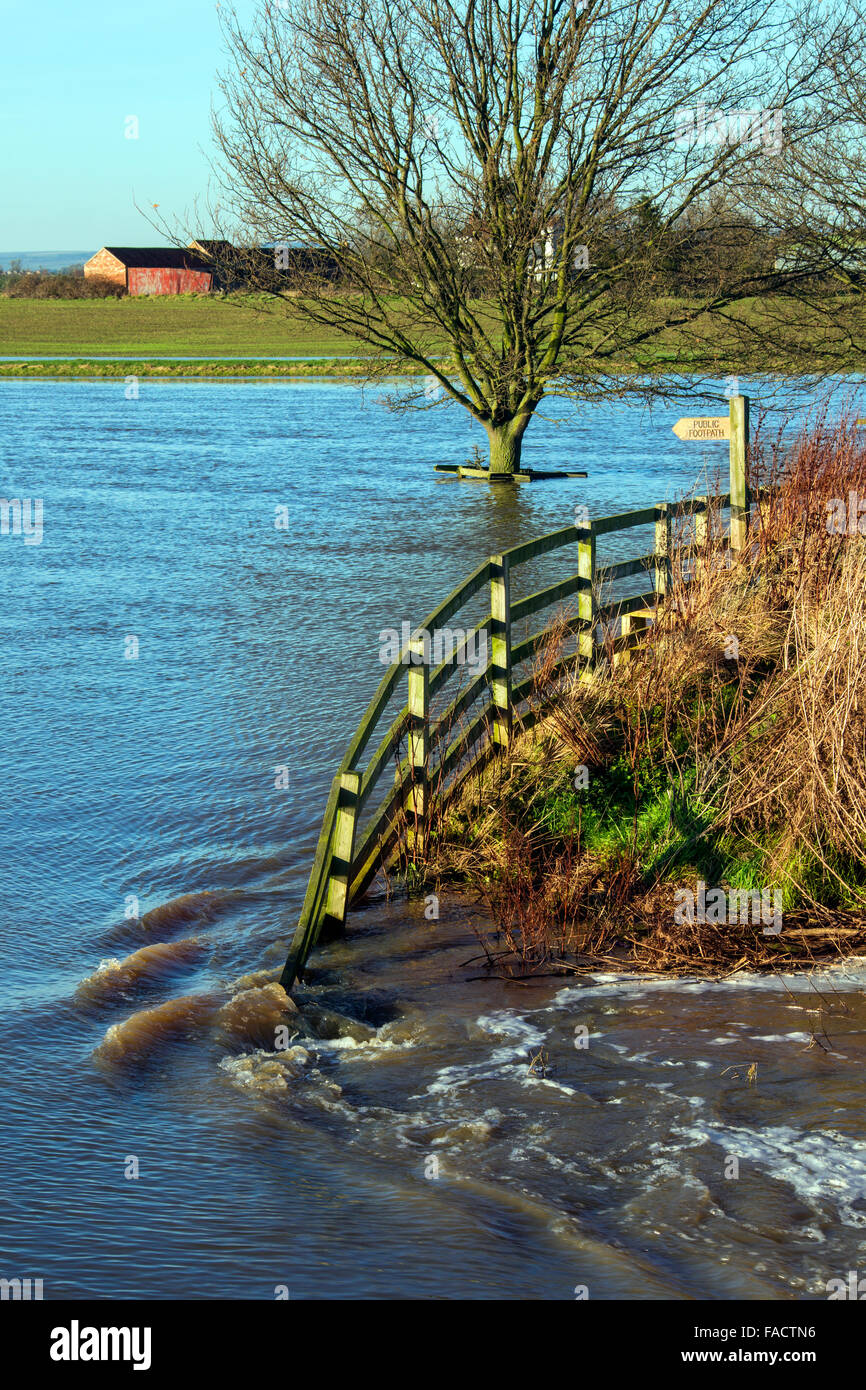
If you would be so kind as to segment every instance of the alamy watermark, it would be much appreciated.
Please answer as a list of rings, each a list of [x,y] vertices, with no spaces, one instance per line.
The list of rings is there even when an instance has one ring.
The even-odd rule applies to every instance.
[[[838,1301],[842,1300],[861,1301],[866,1300],[866,1278],[858,1277],[858,1271],[849,1271],[846,1278],[839,1277],[830,1279],[826,1282],[825,1287],[829,1301]]]
[[[43,1278],[0,1278],[0,1301],[43,1301]]]
[[[753,925],[763,925],[763,935],[779,935],[782,929],[782,892],[778,889],[746,890],[715,888],[708,889],[703,881],[698,881],[696,892],[686,888],[675,890],[674,921],[679,924],[686,923],[745,925],[751,920]]]
[[[675,136],[677,143],[716,145],[730,145],[747,144],[775,154],[780,153],[783,147],[783,112],[778,109],[752,109],[728,111],[707,108],[703,102],[692,108],[683,108],[676,113],[677,122]]]
[[[43,500],[39,498],[8,499],[0,497],[0,535],[24,536],[24,545],[39,545],[43,538]]]
[[[827,501],[826,528],[829,534],[854,536],[866,534],[866,497],[860,497],[855,490],[850,490],[847,500],[834,498]]]
[[[479,672],[488,665],[487,628],[437,628],[432,633],[423,628],[413,629],[409,621],[402,621],[400,632],[394,627],[382,629],[379,634],[379,659],[384,666],[400,662],[405,665],[438,665],[447,660],[455,660],[456,664]],[[413,643],[421,647],[420,651],[411,649]]]
[[[76,1318],[67,1326],[57,1326],[51,1330],[50,1360],[57,1362],[83,1361],[108,1362],[130,1362],[134,1371],[150,1369],[152,1356],[152,1331],[151,1327],[109,1326],[82,1326]]]

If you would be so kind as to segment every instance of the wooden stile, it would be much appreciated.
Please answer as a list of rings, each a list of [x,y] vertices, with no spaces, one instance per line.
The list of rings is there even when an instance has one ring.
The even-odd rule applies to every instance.
[[[444,599],[410,640],[407,701],[377,743],[362,772],[357,766],[384,713],[395,697],[404,667],[402,657],[387,670],[350,744],[330,792],[306,895],[281,981],[289,990],[321,935],[343,930],[347,911],[399,849],[402,836],[422,846],[430,812],[431,768],[435,769],[439,793],[449,795],[492,754],[509,747],[516,709],[524,729],[540,718],[540,708],[533,698],[533,675],[514,675],[522,663],[530,660],[546,639],[546,627],[512,644],[513,624],[577,594],[577,652],[563,657],[554,668],[555,679],[579,665],[582,678],[590,678],[600,653],[595,641],[598,628],[619,621],[622,634],[613,641],[613,662],[627,661],[633,646],[670,590],[672,521],[676,516],[695,516],[695,543],[691,550],[698,559],[706,541],[711,508],[731,506],[731,546],[736,549],[745,545],[751,500],[748,484],[748,398],[731,398],[731,493],[645,508],[561,529],[517,545],[485,561]],[[514,600],[511,596],[513,571],[520,565],[568,547],[577,547],[570,574],[545,588]],[[489,612],[434,671],[430,666],[432,637],[489,584]],[[652,524],[656,539],[651,553],[599,567],[596,552],[598,537]],[[481,633],[489,633],[488,662],[433,719],[431,699],[459,669]],[[653,574],[653,591],[600,602],[599,589],[645,573]],[[392,760],[396,773],[381,802],[369,813],[375,789]]]
[[[490,688],[493,711],[492,738],[496,746],[507,747],[511,736],[512,708],[510,563],[506,555],[497,555],[490,558],[491,575],[490,588],[491,609],[489,673]]]
[[[348,903],[349,883],[353,859],[360,783],[360,774],[353,772],[338,773],[339,781],[337,805],[334,825],[333,846],[325,907],[324,923],[332,931],[340,932],[344,929],[345,919]]]
[[[655,537],[655,571],[654,588],[659,599],[665,599],[669,589],[671,576],[671,517],[668,504],[661,504],[656,508]]]
[[[596,600],[595,588],[596,578],[596,539],[594,527],[591,523],[581,529],[581,537],[578,544],[578,572],[581,583],[578,596],[578,615],[581,623],[578,638],[578,649],[584,676],[588,676],[593,669],[595,650]]]
[[[420,834],[427,815],[427,780],[429,757],[429,693],[430,677],[428,640],[415,636],[410,643],[410,653],[419,659],[419,663],[408,667],[408,763],[410,783],[406,806],[415,834]]]
[[[743,549],[747,543],[751,505],[748,470],[749,428],[749,399],[741,395],[731,396],[730,405],[730,486],[731,514],[730,531],[731,549],[736,552]]]

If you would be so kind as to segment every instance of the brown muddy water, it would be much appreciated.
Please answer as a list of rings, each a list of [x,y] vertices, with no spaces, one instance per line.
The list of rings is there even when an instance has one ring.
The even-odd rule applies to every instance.
[[[442,895],[438,923],[425,920],[422,903],[379,897],[351,916],[347,938],[321,948],[293,1006],[275,985],[301,900],[329,780],[378,677],[379,629],[419,618],[488,552],[571,521],[576,500],[600,514],[673,496],[692,484],[700,460],[669,433],[676,406],[653,417],[654,452],[647,454],[647,417],[620,407],[538,423],[526,462],[587,466],[587,483],[547,485],[505,498],[435,478],[432,463],[464,458],[475,439],[454,412],[399,421],[346,383],[144,383],[135,403],[114,382],[0,384],[7,495],[44,498],[45,536],[37,546],[4,536],[3,670],[11,813],[6,819],[0,984],[0,1275],[43,1279],[45,1297],[270,1298],[486,1298],[825,1299],[827,1281],[863,1268],[866,1225],[863,1107],[866,960],[833,967],[806,979],[740,976],[718,982],[601,976],[508,983],[484,976],[469,903]],[[274,530],[274,507],[287,504],[290,532]],[[275,768],[289,768],[289,791],[275,789]]]

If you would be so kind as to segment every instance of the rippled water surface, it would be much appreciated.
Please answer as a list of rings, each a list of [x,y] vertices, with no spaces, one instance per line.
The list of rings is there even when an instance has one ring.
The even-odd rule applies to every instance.
[[[681,409],[552,409],[527,435],[527,464],[586,468],[588,479],[498,491],[441,478],[432,464],[462,461],[482,438],[455,409],[397,417],[352,383],[143,382],[134,401],[119,382],[0,382],[3,495],[44,499],[42,544],[2,536],[4,601],[0,613],[7,780],[0,987],[4,1064],[0,1089],[0,1274],[45,1279],[45,1295],[272,1298],[278,1284],[295,1296],[570,1297],[579,1285],[596,1297],[825,1297],[824,1282],[858,1267],[866,1239],[866,1179],[862,1143],[866,968],[856,962],[810,982],[738,979],[713,984],[608,978],[516,986],[480,978],[469,909],[447,902],[433,924],[411,903],[375,901],[351,917],[348,937],[317,952],[305,1019],[290,1017],[291,1048],[274,1054],[270,979],[280,968],[301,901],[330,777],[380,675],[379,630],[419,619],[489,553],[572,521],[576,502],[598,515],[665,500],[690,489],[704,465],[700,447],[680,444],[669,430]],[[809,1045],[819,1007],[833,1050]],[[257,992],[230,1004],[239,979]]]

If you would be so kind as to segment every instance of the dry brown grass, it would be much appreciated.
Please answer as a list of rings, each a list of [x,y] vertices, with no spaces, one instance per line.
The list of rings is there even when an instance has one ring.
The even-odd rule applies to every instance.
[[[676,528],[668,602],[627,663],[614,664],[611,633],[591,681],[575,678],[551,687],[552,674],[571,631],[570,615],[562,614],[537,662],[535,699],[544,705],[541,723],[441,808],[429,866],[439,876],[461,876],[483,901],[497,929],[485,944],[490,959],[511,972],[562,968],[619,957],[627,949],[634,964],[651,969],[728,971],[740,965],[808,964],[818,953],[846,951],[866,940],[866,537],[828,530],[829,505],[852,494],[866,501],[866,449],[852,421],[832,429],[823,420],[785,451],[780,438],[755,441],[753,482],[778,488],[756,511],[748,549],[735,557],[726,552],[718,516],[697,554],[688,519]],[[673,921],[672,888],[697,881],[704,858],[721,865],[719,883],[747,887],[750,874],[785,894],[785,924],[781,937],[767,937],[759,927]],[[566,829],[551,825],[551,799],[566,797],[572,769],[581,763],[600,784],[617,775],[610,807],[591,821],[577,802],[575,823]]]

